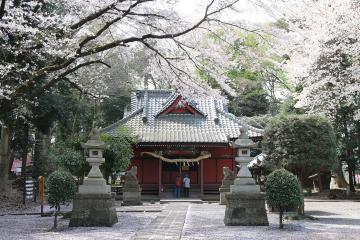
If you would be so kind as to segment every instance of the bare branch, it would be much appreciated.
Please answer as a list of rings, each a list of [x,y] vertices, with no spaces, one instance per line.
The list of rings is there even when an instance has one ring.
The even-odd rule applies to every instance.
[[[158,19],[169,20],[167,21],[171,20],[165,16],[159,14],[149,13],[141,13],[133,12],[129,12],[128,15],[136,16],[149,17],[160,18]],[[124,12],[124,10],[122,10],[116,9],[119,11]]]
[[[103,8],[96,12],[91,14],[83,19],[82,19],[76,23],[71,26],[70,28],[74,30],[79,28],[85,24],[103,15],[115,7],[118,3],[126,1],[127,0],[118,0],[118,1],[111,4],[106,7]]]
[[[181,42],[175,39],[173,39],[173,40],[182,51],[186,54],[188,58],[194,65],[199,71],[201,68],[196,62],[190,54],[184,47],[184,46],[186,47],[188,46],[183,45]]]
[[[186,75],[190,78],[192,79],[192,77],[186,72],[184,70],[177,67],[169,61],[173,59],[166,58],[160,51],[149,44],[145,41],[141,41],[146,47],[153,51],[159,56],[166,61],[166,62],[170,68],[174,73],[175,74],[179,77],[177,73],[173,70],[175,69],[180,72]]]
[[[220,12],[226,9],[233,7],[236,3],[240,1],[241,0],[236,0],[222,7],[211,12],[206,15],[209,16],[210,16]],[[212,1],[208,6],[210,7],[213,3],[215,1]],[[208,7],[207,10],[209,9]]]
[[[132,8],[133,8],[140,4],[146,2],[151,1],[153,0],[139,0],[137,1],[131,5],[129,7],[127,10],[123,11],[122,15],[108,22],[99,30],[93,35],[87,37],[82,41],[79,44],[79,46],[78,53],[80,53],[83,46],[92,40],[96,39],[98,37],[111,26],[115,23],[119,21],[129,14]]]
[[[231,46],[233,46],[233,44],[228,41],[227,40],[223,38],[215,32],[209,29],[209,28],[204,27],[200,27],[198,28],[203,29],[209,32],[218,38],[218,39]]]
[[[217,22],[223,25],[226,25],[234,27],[239,29],[242,30],[256,34],[261,36],[262,37],[259,33],[260,30],[259,29],[251,30],[236,24],[222,21],[218,19],[209,18],[207,21],[210,22]]]
[[[141,42],[147,39],[160,39],[175,38],[186,34],[192,31],[197,28],[203,23],[208,20],[209,16],[219,12],[233,5],[240,0],[233,1],[231,4],[229,4],[210,13],[209,12],[210,7],[212,6],[215,0],[212,0],[207,6],[205,12],[204,17],[201,19],[191,27],[179,32],[175,33],[170,33],[158,35],[156,34],[146,34],[140,37],[131,37],[111,42],[112,43],[105,44],[101,46],[98,46],[94,48],[80,54],[81,57],[86,56],[103,51],[116,47],[120,45],[125,45],[129,43],[136,42]]]
[[[81,94],[83,94],[91,96],[93,98],[100,99],[104,99],[101,97],[97,96],[94,94],[88,91],[87,91],[81,87],[81,86],[76,83],[72,81],[68,78],[64,77],[66,78],[63,78],[63,80],[69,83],[73,88],[77,89],[80,93]]]

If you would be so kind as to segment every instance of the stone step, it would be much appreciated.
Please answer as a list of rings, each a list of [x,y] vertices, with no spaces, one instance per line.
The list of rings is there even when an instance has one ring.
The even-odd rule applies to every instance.
[[[179,203],[183,202],[190,203],[197,203],[201,204],[204,202],[199,198],[163,198],[165,199],[160,199],[160,204],[169,203]]]

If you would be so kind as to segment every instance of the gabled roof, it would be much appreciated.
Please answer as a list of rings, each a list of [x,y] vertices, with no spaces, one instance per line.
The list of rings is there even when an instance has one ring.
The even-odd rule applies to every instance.
[[[256,137],[262,135],[260,129],[253,128],[235,117],[235,116],[227,112],[227,107],[219,100],[212,97],[206,97],[195,99],[188,99],[176,93],[166,90],[143,90],[134,92],[131,98],[131,108],[129,113],[121,120],[105,128],[101,131],[114,136],[119,125],[124,125],[132,130],[132,131],[138,138],[140,143],[229,143],[229,140],[238,138],[241,128],[246,128],[249,137]],[[185,101],[185,105],[192,110],[196,111],[196,114],[190,111],[177,112],[172,110],[179,99]]]
[[[174,93],[169,97],[163,105],[163,106],[155,116],[156,117],[162,116],[175,113],[187,113],[195,115],[200,115],[204,117],[206,116],[201,110],[196,107],[196,102],[192,100],[188,101],[187,99],[180,95],[181,94]]]

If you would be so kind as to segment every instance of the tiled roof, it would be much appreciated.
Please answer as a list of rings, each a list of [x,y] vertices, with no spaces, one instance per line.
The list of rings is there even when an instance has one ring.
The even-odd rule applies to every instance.
[[[256,137],[262,135],[262,130],[250,126],[240,120],[233,115],[227,112],[226,107],[221,101],[211,97],[187,100],[189,104],[204,115],[194,115],[186,113],[171,113],[157,118],[158,113],[164,111],[179,95],[167,90],[144,90],[135,92],[132,96],[131,101],[131,110],[123,119],[105,128],[101,131],[114,136],[118,127],[122,124],[131,129],[138,138],[140,143],[208,143],[228,143],[230,139],[234,139],[238,137],[242,128],[247,128],[249,137]]]
[[[248,165],[249,168],[255,168],[262,167],[264,165],[264,161],[268,160],[267,159],[267,155],[264,153],[262,153],[254,157],[252,161],[250,161],[250,163]]]

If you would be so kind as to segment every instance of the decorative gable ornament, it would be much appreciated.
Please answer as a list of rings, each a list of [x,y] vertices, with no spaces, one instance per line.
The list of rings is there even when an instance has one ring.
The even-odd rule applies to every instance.
[[[159,112],[156,116],[156,117],[169,115],[170,114],[191,114],[197,116],[201,116],[205,117],[206,115],[199,109],[195,106],[194,102],[190,101],[187,101],[184,97],[180,95],[175,95],[177,96],[171,96],[164,106]]]

